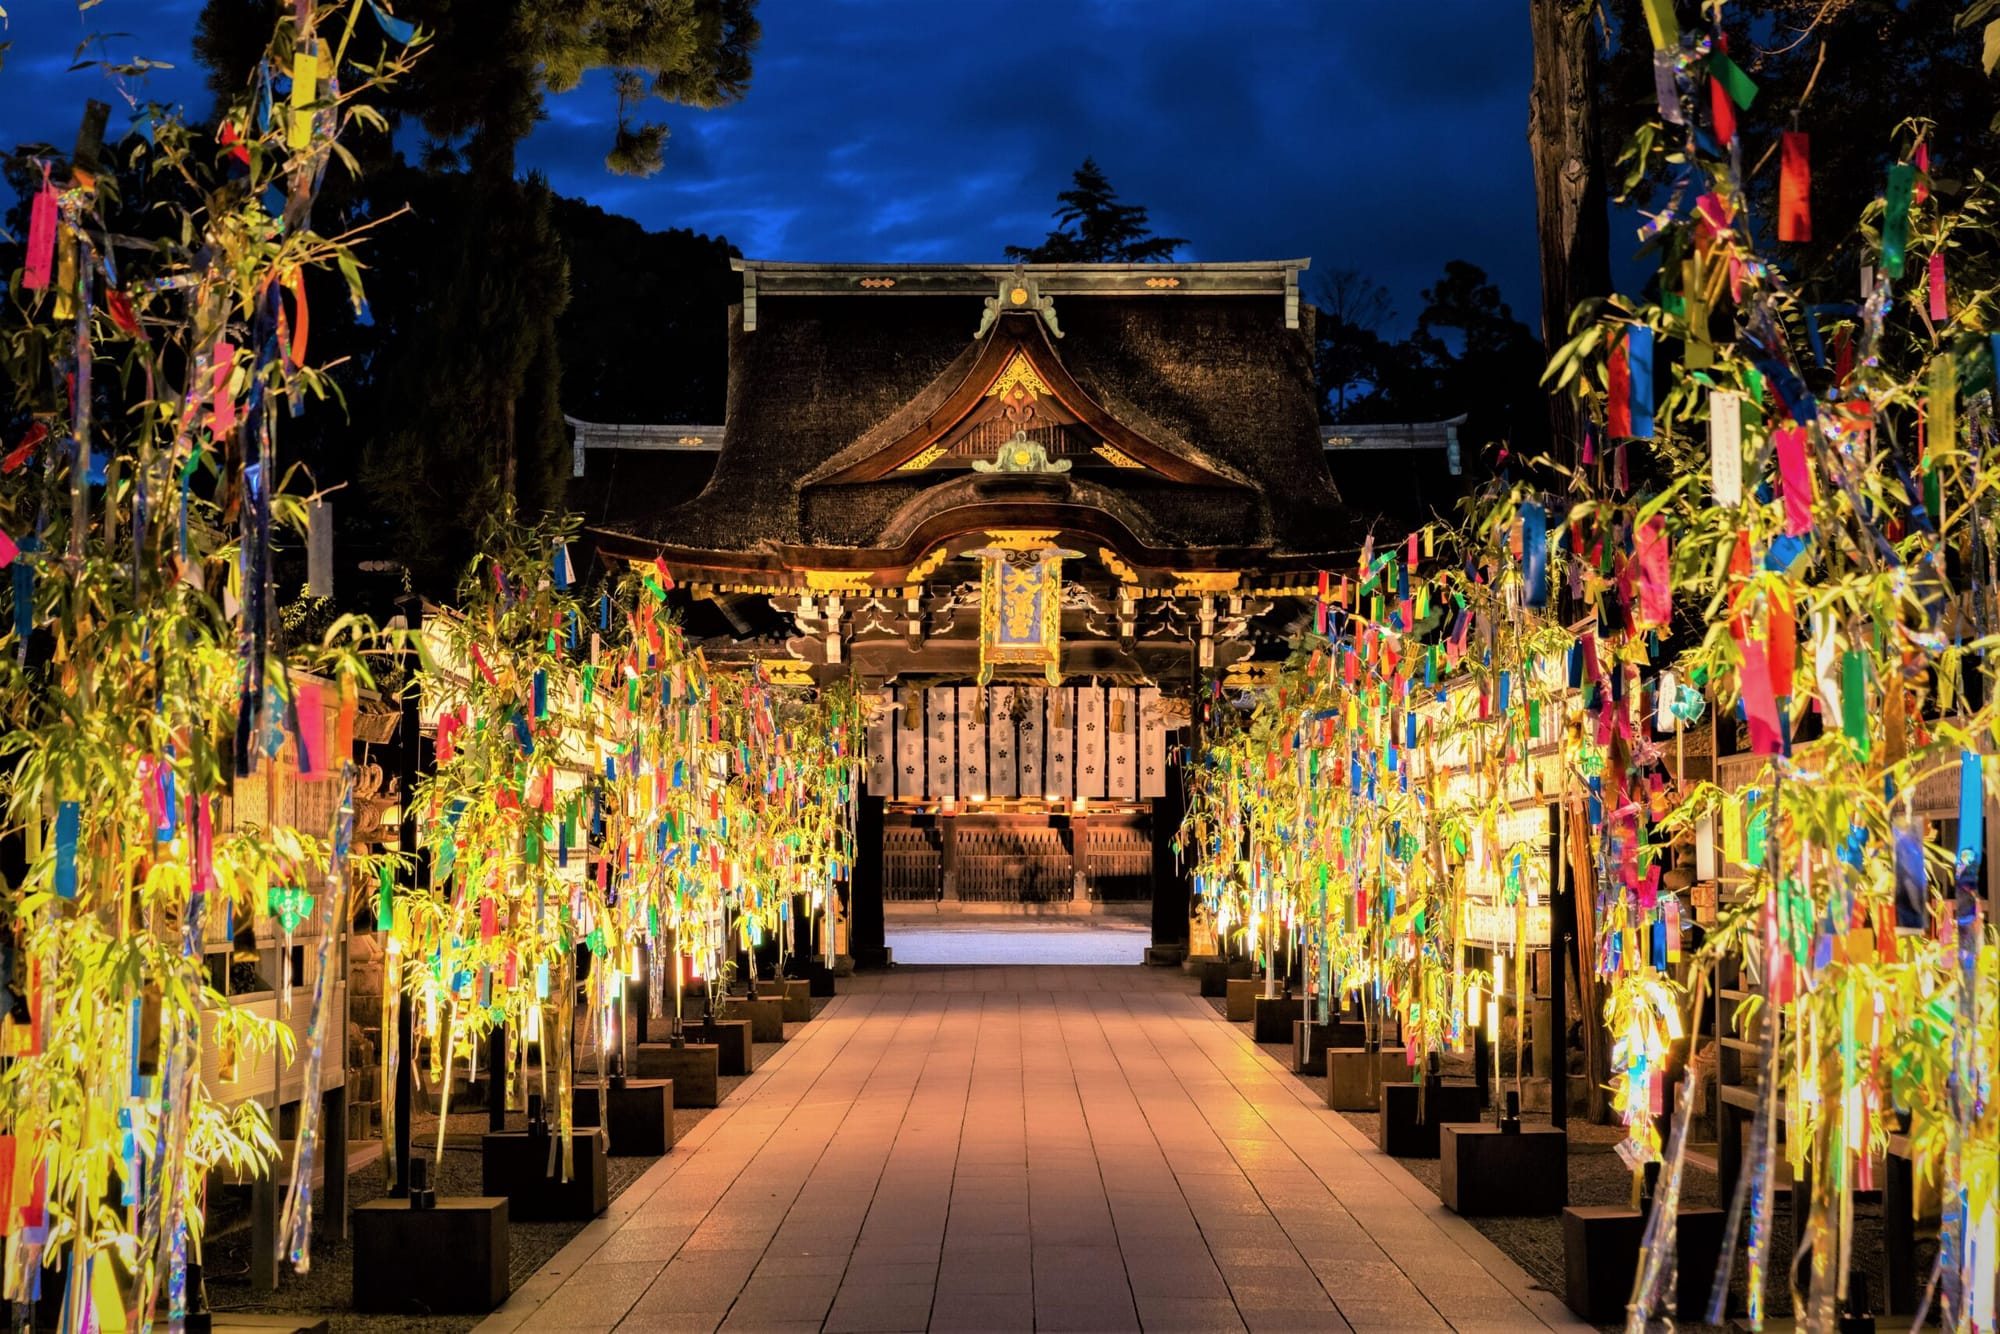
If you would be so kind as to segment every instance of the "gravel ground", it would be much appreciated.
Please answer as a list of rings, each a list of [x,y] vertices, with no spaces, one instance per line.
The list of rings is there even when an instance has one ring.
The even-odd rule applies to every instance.
[[[1569,1195],[1572,1206],[1631,1204],[1632,1176],[1612,1150],[1624,1136],[1621,1127],[1594,1125],[1573,1116],[1569,1119]],[[1560,1217],[1471,1218],[1470,1222],[1542,1287],[1560,1295],[1564,1287],[1565,1261]],[[1786,1275],[1793,1253],[1789,1189],[1780,1192],[1773,1209],[1771,1281],[1767,1286],[1767,1314],[1788,1317],[1792,1308]],[[1881,1258],[1881,1209],[1878,1197],[1866,1196],[1855,1204],[1854,1264],[1856,1273],[1865,1272],[1878,1303],[1884,1291]],[[1718,1206],[1718,1178],[1692,1161],[1684,1174],[1683,1199],[1688,1204]],[[1438,1159],[1398,1159],[1399,1164],[1434,1193],[1442,1194]],[[1378,1117],[1376,1113],[1339,1113],[1373,1142],[1377,1135]],[[1732,1284],[1732,1311],[1742,1310],[1745,1287],[1740,1254]],[[1293,1053],[1290,1044],[1258,1044],[1289,1070]],[[1925,1274],[1935,1255],[1935,1245],[1918,1244],[1918,1274]],[[1324,1078],[1297,1074],[1292,1076],[1322,1094]],[[1456,1071],[1448,1061],[1445,1074],[1470,1074],[1469,1061],[1460,1057]],[[1547,1123],[1547,1113],[1523,1113],[1523,1124]],[[1708,1330],[1714,1327],[1677,1321],[1677,1329]],[[1880,1328],[1900,1327],[1895,1319],[1884,1317]],[[1208,998],[1218,1013],[1224,1012],[1222,999]],[[1236,1025],[1247,1033],[1249,1024]]]
[[[310,1271],[302,1275],[283,1265],[277,1293],[256,1295],[249,1286],[250,1236],[247,1219],[247,1189],[212,1193],[210,1213],[213,1233],[206,1248],[206,1285],[210,1308],[217,1313],[299,1314],[328,1321],[332,1334],[465,1334],[484,1318],[476,1315],[417,1316],[358,1314],[351,1309],[352,1247],[347,1240],[327,1241],[316,1231]],[[432,1175],[440,1195],[478,1195],[481,1191],[479,1137],[488,1126],[484,1109],[450,1115],[446,1153]],[[509,1223],[511,1286],[517,1288],[583,1229],[584,1222]],[[349,1177],[349,1204],[358,1205],[386,1194],[383,1167],[377,1160],[355,1170]],[[607,1158],[608,1196],[614,1200],[658,1159],[650,1157]],[[436,1115],[420,1113],[412,1121],[413,1142],[421,1149],[436,1142]],[[712,1109],[676,1109],[676,1141],[688,1134]],[[743,1077],[722,1077],[718,1082],[718,1102],[725,1099],[744,1082]],[[779,1044],[763,1043],[755,1048],[759,1066],[780,1051]],[[513,1113],[507,1119],[508,1129],[526,1129],[526,1113]],[[826,1004],[824,999],[813,1000],[815,1015]],[[802,1027],[787,1024],[788,1037]]]

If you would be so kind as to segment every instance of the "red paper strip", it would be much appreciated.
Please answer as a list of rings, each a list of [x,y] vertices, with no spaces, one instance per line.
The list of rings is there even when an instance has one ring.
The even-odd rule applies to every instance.
[[[25,464],[31,456],[34,449],[47,435],[47,428],[42,422],[35,422],[28,430],[17,447],[6,455],[5,459],[0,461],[0,473],[13,473]]]
[[[1727,146],[1736,136],[1736,124],[1735,109],[1728,93],[1720,81],[1711,77],[1709,81],[1715,132],[1718,143]]]
[[[309,330],[309,312],[302,272],[294,268],[286,282],[294,296],[296,312],[290,347],[290,357],[294,366],[304,366]]]
[[[1789,535],[1798,536],[1810,532],[1812,525],[1811,507],[1813,496],[1813,484],[1810,463],[1806,453],[1806,433],[1803,427],[1791,425],[1778,428],[1774,434],[1785,510],[1785,530]]]
[[[1785,132],[1782,136],[1782,150],[1778,218],[1778,239],[1784,242],[1809,242],[1811,238],[1809,136],[1802,132]]]
[[[141,331],[130,298],[122,291],[114,289],[108,293],[107,300],[108,311],[115,325],[126,332],[136,335]]]
[[[1621,329],[1613,334],[1607,369],[1607,402],[1608,410],[1607,431],[1614,438],[1630,437],[1632,431],[1631,414],[1631,376],[1627,353],[1625,332]]]
[[[1935,323],[1942,323],[1948,319],[1948,304],[1945,271],[1945,255],[1940,249],[1930,256],[1928,274],[1929,298],[1929,317]]]

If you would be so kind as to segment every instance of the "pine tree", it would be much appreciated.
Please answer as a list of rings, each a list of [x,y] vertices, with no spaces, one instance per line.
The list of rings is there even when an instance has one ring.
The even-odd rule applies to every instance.
[[[1073,187],[1058,194],[1059,208],[1052,213],[1059,225],[1049,232],[1041,244],[1033,247],[1007,246],[1007,258],[1032,263],[1062,263],[1150,262],[1171,260],[1187,238],[1153,235],[1146,207],[1121,203],[1101,168],[1088,156],[1073,175]]]

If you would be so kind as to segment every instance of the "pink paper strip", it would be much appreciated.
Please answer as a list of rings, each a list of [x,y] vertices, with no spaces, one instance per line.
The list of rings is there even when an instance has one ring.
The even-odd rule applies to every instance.
[[[219,342],[215,345],[212,357],[212,387],[213,409],[210,431],[217,437],[225,436],[235,425],[235,404],[229,383],[233,369],[235,346],[226,342]]]
[[[23,285],[26,290],[43,290],[49,285],[53,264],[57,217],[57,195],[46,180],[32,203]]]
[[[1945,255],[1940,249],[1931,255],[1929,261],[1929,317],[1935,323],[1942,323],[1948,319],[1948,305],[1945,274]]]
[[[303,779],[323,778],[326,774],[325,713],[320,683],[302,679],[295,684],[299,729],[300,753],[298,763],[299,776]]]
[[[1742,693],[1753,752],[1762,756],[1780,753],[1782,736],[1777,708],[1764,647],[1747,641],[1741,632],[1744,628],[1739,620],[1737,624],[1737,644],[1744,661],[1740,674]]]
[[[1777,428],[1774,438],[1778,459],[1785,511],[1785,531],[1791,536],[1801,536],[1812,529],[1811,507],[1813,495],[1812,475],[1805,448],[1806,440],[1805,428],[1795,425]]]
[[[1672,609],[1669,542],[1663,517],[1655,515],[1642,524],[1635,538],[1635,555],[1638,568],[1640,622],[1646,627],[1665,627],[1671,620]]]

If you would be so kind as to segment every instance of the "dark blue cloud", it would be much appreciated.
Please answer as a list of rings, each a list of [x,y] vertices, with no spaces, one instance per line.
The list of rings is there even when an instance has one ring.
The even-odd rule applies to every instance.
[[[1315,269],[1360,268],[1388,286],[1406,323],[1446,259],[1463,257],[1488,268],[1523,318],[1536,318],[1534,212],[1525,134],[1530,57],[1525,6],[1452,0],[1422,6],[1373,0],[762,0],[764,35],[749,96],[741,105],[709,112],[657,105],[649,113],[672,127],[664,171],[646,181],[611,177],[602,166],[615,108],[604,77],[556,99],[520,157],[557,187],[658,228],[674,226],[725,234],[747,254],[769,259],[992,260],[1006,244],[1039,241],[1057,192],[1085,154],[1095,155],[1125,199],[1147,205],[1158,230],[1189,237],[1188,259],[1313,258]],[[123,29],[113,54],[151,54],[183,66],[152,78],[149,95],[202,108],[206,100],[186,51],[199,0],[109,0],[79,17],[71,0],[11,0],[13,48],[0,75],[0,144],[29,138],[68,143],[83,96],[107,94],[96,72],[63,73],[82,33]]]

